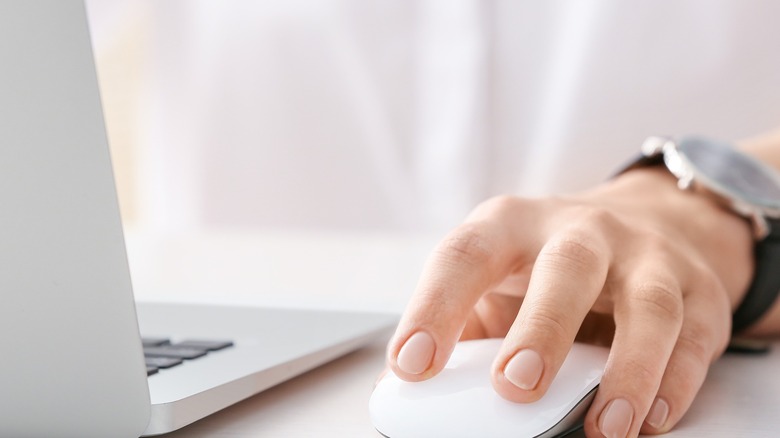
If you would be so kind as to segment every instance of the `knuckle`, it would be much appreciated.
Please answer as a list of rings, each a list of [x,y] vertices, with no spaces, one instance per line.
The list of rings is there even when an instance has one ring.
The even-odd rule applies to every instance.
[[[712,328],[702,323],[688,321],[681,332],[677,342],[677,349],[690,357],[697,363],[704,367],[708,367],[714,358],[716,351],[713,347],[716,343],[714,340],[715,335]]]
[[[701,339],[688,336],[678,338],[677,345],[678,350],[689,357],[696,365],[707,368],[712,360],[713,352],[707,343]]]
[[[592,225],[599,227],[603,227],[616,228],[621,226],[621,222],[615,214],[609,209],[597,206],[587,205],[579,205],[574,211],[575,215],[579,222]]]
[[[650,361],[635,358],[626,360],[625,365],[629,378],[638,386],[637,390],[644,392],[643,390],[649,387],[655,387],[660,381],[663,373],[662,369],[658,367],[654,367]]]
[[[520,198],[509,195],[499,195],[488,199],[479,204],[476,210],[486,213],[492,216],[497,216],[502,217],[508,214],[511,214],[525,201]]]
[[[462,301],[442,288],[434,287],[418,291],[410,301],[404,320],[411,326],[422,327],[446,327],[454,321],[462,321],[471,309],[463,305]]]
[[[640,242],[639,247],[645,258],[650,259],[661,260],[665,263],[675,263],[675,261],[684,260],[688,263],[689,259],[680,243],[672,239],[668,234],[656,229],[643,229],[636,231],[634,237]]]
[[[721,352],[726,348],[731,336],[731,327],[729,323],[721,323],[719,322],[730,322],[731,318],[731,305],[728,292],[718,276],[711,268],[704,266],[696,267],[692,283],[697,286],[690,292],[699,294],[705,299],[698,299],[700,313],[709,312],[710,317],[719,323],[710,325],[706,327],[706,333],[715,346],[716,352]]]
[[[426,309],[430,315],[435,315],[439,316],[446,313],[447,309],[451,308],[454,301],[446,291],[445,287],[438,285],[434,285],[418,292],[415,300],[418,308],[419,307]]]
[[[644,242],[646,251],[649,253],[669,253],[671,250],[672,242],[667,234],[665,234],[658,230],[652,229],[641,229],[641,237]]]
[[[568,220],[568,225],[571,229],[578,230],[582,236],[594,240],[594,236],[610,236],[610,238],[615,239],[619,236],[625,236],[630,229],[624,218],[612,210],[604,207],[591,205],[578,205],[570,208],[569,213],[566,217]]]
[[[691,353],[678,346],[669,363],[665,372],[664,379],[666,381],[664,392],[668,401],[673,405],[682,406],[687,406],[693,399],[698,392],[706,377],[709,367],[709,361],[702,362],[701,357],[697,358],[695,353]]]
[[[437,250],[438,253],[456,264],[464,264],[470,266],[475,266],[482,265],[489,261],[495,254],[495,245],[479,223],[463,224],[441,242]]]
[[[551,312],[537,306],[536,308],[530,309],[529,313],[524,318],[524,328],[529,328],[541,338],[542,338],[551,345],[556,346],[566,345],[572,342],[574,336],[566,326],[562,323],[563,319],[555,312]]]
[[[544,250],[544,257],[547,262],[562,270],[572,270],[576,272],[586,272],[591,270],[595,267],[604,264],[604,256],[598,246],[590,239],[574,233],[570,233],[548,242]]]
[[[678,286],[673,282],[667,281],[654,280],[644,282],[635,287],[631,293],[631,300],[639,307],[651,312],[656,317],[669,322],[674,322],[681,321],[683,317],[683,301],[681,292]]]
[[[730,316],[731,310],[731,306],[728,292],[720,278],[710,267],[704,267],[698,270],[699,274],[694,276],[692,282],[700,291],[706,295],[716,311],[728,316]]]
[[[673,383],[675,387],[673,392],[669,394],[668,400],[672,403],[675,399],[672,394],[679,400],[678,404],[685,404],[681,401],[694,398],[700,387],[702,382],[699,377],[700,371],[692,368],[689,362],[685,368],[679,363],[675,363],[670,365],[668,369],[669,374],[674,378]]]

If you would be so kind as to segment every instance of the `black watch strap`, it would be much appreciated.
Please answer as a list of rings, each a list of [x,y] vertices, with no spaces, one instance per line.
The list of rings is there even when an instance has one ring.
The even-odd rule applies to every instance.
[[[780,219],[769,219],[770,234],[764,239],[756,243],[754,251],[755,269],[752,282],[745,296],[734,312],[732,320],[732,333],[738,333],[756,323],[772,306],[780,293]]]
[[[616,177],[630,170],[638,168],[660,165],[664,163],[664,159],[662,154],[647,156],[641,153],[639,153],[618,167],[617,171],[613,173],[612,178]]]

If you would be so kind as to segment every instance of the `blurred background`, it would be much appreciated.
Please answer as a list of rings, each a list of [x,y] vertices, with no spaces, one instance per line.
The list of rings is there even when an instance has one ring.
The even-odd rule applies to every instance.
[[[527,195],[576,191],[598,183],[637,149],[646,134],[700,133],[732,140],[780,126],[780,29],[775,22],[780,6],[777,2],[715,0],[642,2],[465,0],[443,1],[350,0],[308,1],[89,0],[88,4],[111,143],[113,147],[125,216],[134,224],[168,232],[214,227],[300,228],[442,232],[458,223],[477,202],[499,192]]]
[[[362,235],[439,236],[457,224],[481,200],[501,192],[527,196],[579,191],[598,183],[634,154],[646,135],[698,133],[732,141],[780,126],[780,25],[780,1],[668,0],[645,2],[566,0],[535,1],[487,0],[325,0],[321,1],[87,0],[97,64],[126,227],[168,237],[231,230],[236,233]]]

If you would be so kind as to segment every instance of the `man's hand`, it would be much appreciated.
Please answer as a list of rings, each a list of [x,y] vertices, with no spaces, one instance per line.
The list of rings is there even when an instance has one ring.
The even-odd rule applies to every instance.
[[[753,268],[751,231],[747,222],[701,196],[678,190],[673,177],[661,169],[634,170],[589,192],[567,198],[529,199],[499,197],[479,205],[464,223],[445,238],[430,257],[416,291],[388,348],[388,365],[402,380],[423,381],[442,371],[458,339],[501,337],[505,340],[491,368],[493,386],[500,395],[515,402],[530,402],[543,397],[575,339],[611,346],[610,357],[596,397],[585,420],[587,436],[619,437],[668,431],[681,419],[698,391],[712,362],[723,353],[729,339],[732,310],[747,289]]]

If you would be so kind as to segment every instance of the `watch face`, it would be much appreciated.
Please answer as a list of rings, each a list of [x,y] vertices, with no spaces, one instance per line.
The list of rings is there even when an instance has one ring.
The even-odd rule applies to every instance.
[[[729,145],[698,137],[686,137],[677,142],[677,149],[690,163],[701,177],[705,177],[712,186],[712,189],[730,197],[743,200],[760,207],[776,210],[780,208],[780,180],[773,169],[765,165],[759,161],[736,151]]]

